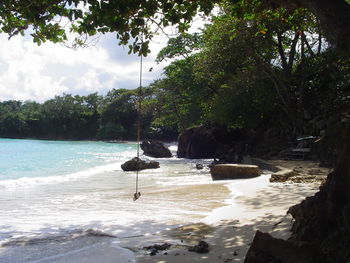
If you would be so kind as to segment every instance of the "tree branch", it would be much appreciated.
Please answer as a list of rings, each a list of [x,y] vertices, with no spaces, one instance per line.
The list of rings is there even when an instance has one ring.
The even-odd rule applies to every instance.
[[[284,52],[282,43],[283,43],[282,39],[282,35],[279,31],[277,34],[278,43],[277,41],[277,43],[278,51],[282,61],[282,65],[283,69],[287,69],[288,67],[287,60]]]
[[[299,39],[299,32],[295,32],[295,34],[294,38],[292,42],[291,48],[289,56],[288,65],[288,74],[290,74],[292,69],[293,64],[295,59],[296,50],[296,46]]]

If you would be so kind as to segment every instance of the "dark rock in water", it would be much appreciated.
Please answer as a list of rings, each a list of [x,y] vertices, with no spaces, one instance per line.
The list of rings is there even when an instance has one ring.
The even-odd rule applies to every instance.
[[[196,245],[189,248],[188,251],[192,252],[203,253],[208,253],[209,251],[209,244],[207,242],[203,241],[198,241],[200,242]]]
[[[204,164],[196,164],[196,169],[198,169],[199,170],[204,168],[203,165]]]
[[[150,256],[152,256],[156,255],[159,251],[163,251],[169,249],[172,245],[168,243],[165,243],[161,244],[155,244],[151,246],[142,247],[144,248],[142,249],[149,250],[150,252]],[[168,253],[164,253],[165,256]]]
[[[172,155],[170,151],[162,142],[155,140],[145,140],[140,145],[142,150],[143,150],[145,155],[156,158],[168,158],[172,157]]]
[[[320,262],[319,252],[314,244],[308,242],[294,241],[290,241],[281,239],[273,238],[270,234],[257,231],[252,244],[247,253],[244,263],[287,263],[313,263]]]
[[[123,170],[124,171],[138,171],[146,169],[153,169],[160,168],[159,163],[160,162],[153,161],[147,162],[136,157],[134,157],[134,158],[128,161],[121,165],[121,167]]]

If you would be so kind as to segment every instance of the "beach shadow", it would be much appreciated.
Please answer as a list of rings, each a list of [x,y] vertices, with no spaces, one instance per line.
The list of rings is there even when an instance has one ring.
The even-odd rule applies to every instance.
[[[316,190],[302,184],[298,185],[277,184],[261,189],[249,196],[239,196],[234,200],[238,206],[244,207],[245,212],[259,212],[256,217],[250,217],[249,222],[244,220],[240,222],[236,220],[224,221],[214,227],[203,224],[193,224],[185,226],[181,226],[174,224],[165,224],[150,220],[146,220],[127,225],[112,224],[109,222],[107,227],[103,221],[94,221],[84,225],[70,225],[64,228],[57,228],[58,222],[47,224],[36,232],[46,234],[36,235],[26,235],[8,240],[0,246],[0,263],[37,263],[60,262],[55,260],[61,255],[69,253],[76,254],[95,246],[106,248],[112,248],[116,244],[135,253],[136,261],[140,263],[168,263],[179,262],[183,263],[204,262],[220,262],[224,263],[235,262],[243,262],[248,249],[257,230],[271,233],[274,237],[288,238],[290,234],[287,230],[290,228],[291,217],[274,211],[274,207],[286,207],[282,211],[286,212],[289,207],[297,203],[305,197],[313,194]],[[201,240],[204,240],[209,243],[209,253],[203,254],[188,251],[189,247]],[[166,243],[172,244],[170,250],[160,251],[153,257],[149,251],[142,248],[146,246]],[[82,258],[80,262],[90,262]],[[232,214],[236,213],[232,209]]]
[[[116,244],[121,247],[128,247],[134,251],[141,250],[144,243],[161,241],[164,239],[160,233],[160,229],[166,231],[176,227],[178,225],[170,225],[162,224],[151,221],[144,221],[137,224],[126,226],[116,225],[106,227],[102,221],[94,221],[84,225],[71,225],[67,227],[58,229],[56,224],[47,224],[35,232],[44,234],[34,234],[24,233],[14,238],[10,238],[0,245],[0,263],[20,263],[41,262],[39,263],[53,262],[56,257],[60,255],[79,253],[84,249],[95,246],[112,248]]]
[[[183,263],[198,262],[208,263],[219,262],[227,263],[232,262],[244,262],[244,258],[257,230],[266,232],[270,232],[273,236],[281,238],[288,238],[290,234],[288,231],[290,224],[290,218],[287,216],[283,217],[279,216],[269,215],[255,219],[251,224],[241,224],[237,221],[225,222],[215,228],[217,229],[203,237],[209,244],[209,253],[201,254],[188,251],[188,247],[193,243],[186,240],[180,245],[176,245],[168,251],[162,251],[153,257],[146,252],[136,254],[136,261],[139,263],[172,263],[179,262]]]

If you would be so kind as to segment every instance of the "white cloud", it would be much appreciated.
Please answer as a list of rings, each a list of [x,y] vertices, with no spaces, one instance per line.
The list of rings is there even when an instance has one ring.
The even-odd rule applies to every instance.
[[[31,38],[17,36],[8,41],[7,35],[0,34],[0,101],[12,99],[21,100],[33,100],[41,102],[63,93],[80,94],[84,95],[95,92],[104,94],[113,88],[137,88],[139,84],[139,79],[140,58],[135,55],[127,55],[128,48],[119,46],[113,34],[102,36],[96,46],[74,50],[61,45],[48,42],[38,46],[32,42]],[[155,79],[160,78],[164,65],[170,63],[155,64],[155,58],[160,49],[166,45],[167,38],[163,36],[156,36],[150,46],[153,53],[143,60],[143,86],[147,85]],[[152,73],[148,70],[153,67]]]
[[[128,53],[123,48],[115,44],[111,45],[110,50],[104,47],[92,47],[75,50],[68,48],[58,44],[49,43],[45,43],[40,46],[35,45],[29,38],[15,37],[9,41],[6,35],[0,35],[0,101],[12,99],[21,100],[33,100],[41,102],[63,93],[73,93],[77,92],[86,94],[95,92],[104,93],[113,88],[135,88],[138,86],[139,66],[139,58],[135,56],[132,59],[116,60],[108,54],[112,53]],[[149,73],[148,68],[155,66],[153,55],[145,60],[144,66],[145,70],[145,79],[149,82],[159,76],[161,69],[154,73]]]

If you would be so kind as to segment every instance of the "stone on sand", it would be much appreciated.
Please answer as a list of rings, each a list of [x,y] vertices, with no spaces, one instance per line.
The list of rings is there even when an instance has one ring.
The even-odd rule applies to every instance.
[[[220,180],[239,179],[252,178],[260,175],[260,171],[258,166],[254,165],[232,164],[217,164],[212,168],[210,172],[213,180]]]

